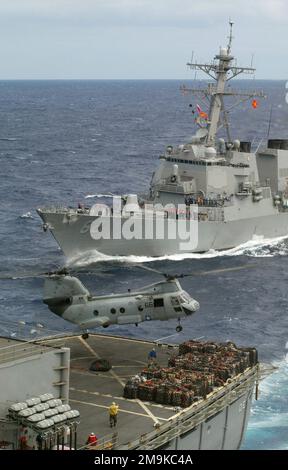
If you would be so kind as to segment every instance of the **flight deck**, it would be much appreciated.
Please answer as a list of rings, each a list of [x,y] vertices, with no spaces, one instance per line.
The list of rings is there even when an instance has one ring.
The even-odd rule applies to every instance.
[[[57,341],[53,340],[53,345],[58,343],[70,349],[70,397],[69,402],[80,411],[81,421],[78,427],[78,443],[80,447],[85,445],[89,433],[94,432],[100,441],[108,441],[117,432],[117,445],[120,446],[135,440],[136,435],[149,433],[154,430],[157,425],[167,422],[175,413],[175,408],[136,400],[123,399],[123,389],[127,380],[141,371],[147,365],[149,352],[154,345],[149,342],[110,336],[91,335],[85,341],[81,336],[61,338]],[[95,372],[89,370],[90,364],[97,358],[107,359],[112,365],[112,369],[107,372]],[[170,356],[178,347],[157,347],[157,362],[161,365],[166,365]],[[110,429],[108,409],[113,401],[119,405],[118,422],[116,428]]]
[[[88,435],[93,431],[98,438],[99,448],[136,449],[171,448],[199,448],[230,448],[236,445],[225,429],[236,426],[239,432],[233,434],[239,448],[247,424],[253,389],[258,371],[257,366],[251,367],[231,380],[224,386],[217,388],[205,398],[187,408],[183,408],[134,399],[123,398],[123,389],[128,379],[140,373],[147,366],[149,353],[154,346],[157,354],[157,363],[165,368],[170,358],[178,353],[178,345],[156,344],[148,341],[102,335],[89,335],[86,341],[80,336],[66,337],[52,340],[54,346],[70,347],[70,367],[69,404],[80,411],[80,422],[77,433],[78,447],[85,446]],[[97,372],[89,370],[91,363],[99,358],[108,360],[113,367],[107,372]],[[108,409],[113,401],[119,405],[118,421],[116,427],[110,428]],[[223,424],[223,432],[216,432],[217,428]],[[191,443],[188,447],[187,440]]]

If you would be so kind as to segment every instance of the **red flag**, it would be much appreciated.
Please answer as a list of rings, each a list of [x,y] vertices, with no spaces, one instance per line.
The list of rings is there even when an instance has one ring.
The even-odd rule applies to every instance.
[[[208,114],[202,110],[200,106],[197,103],[196,108],[199,115],[202,119],[208,119]]]
[[[256,109],[258,106],[258,101],[255,99],[253,99],[251,104],[254,109]]]

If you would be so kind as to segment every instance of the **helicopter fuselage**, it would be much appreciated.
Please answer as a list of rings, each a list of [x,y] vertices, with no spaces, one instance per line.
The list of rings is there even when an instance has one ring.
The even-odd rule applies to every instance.
[[[45,290],[44,301],[52,312],[60,316],[64,319],[78,325],[83,329],[92,328],[99,326],[105,327],[115,324],[121,325],[130,324],[137,324],[145,321],[158,320],[167,320],[175,318],[179,319],[193,314],[199,307],[199,303],[190,296],[187,292],[183,290],[178,280],[176,279],[159,282],[145,287],[137,291],[120,294],[115,294],[99,296],[92,296],[79,280],[71,276],[62,276],[54,275],[45,280]]]

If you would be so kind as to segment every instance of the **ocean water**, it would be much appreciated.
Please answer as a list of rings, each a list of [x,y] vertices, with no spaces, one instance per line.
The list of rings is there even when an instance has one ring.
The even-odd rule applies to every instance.
[[[43,232],[35,208],[45,205],[60,204],[74,205],[80,202],[93,203],[99,194],[141,192],[147,189],[151,176],[158,163],[157,159],[167,144],[179,144],[188,139],[195,131],[189,103],[198,103],[192,97],[180,95],[179,81],[10,81],[0,83],[0,246],[1,274],[17,275],[43,272],[67,264],[78,271],[81,279],[93,293],[118,292],[136,288],[161,279],[158,275],[141,269],[136,264],[146,263],[162,272],[183,273],[246,265],[248,269],[183,279],[180,284],[202,305],[198,313],[183,321],[184,330],[180,335],[175,332],[176,321],[148,323],[137,327],[112,327],[105,331],[115,334],[153,339],[166,338],[171,341],[179,342],[189,338],[231,340],[240,345],[252,345],[258,348],[261,361],[275,364],[277,371],[261,383],[259,400],[254,403],[244,445],[244,449],[288,449],[287,359],[288,323],[287,259],[288,251],[288,240],[284,238],[273,240],[255,240],[224,253],[186,254],[155,259],[131,257],[108,257],[95,252],[74,260],[66,260],[50,235]],[[75,327],[51,314],[41,300],[43,279],[30,277],[22,280],[0,280],[0,335],[35,337],[39,334],[75,331]],[[269,96],[254,111],[248,101],[231,114],[233,137],[253,141],[254,148],[267,137],[271,106],[272,110],[270,138],[287,138],[288,107],[285,101],[285,83],[281,81],[252,81],[237,82],[240,88],[260,88]],[[94,274],[82,272],[87,269]]]

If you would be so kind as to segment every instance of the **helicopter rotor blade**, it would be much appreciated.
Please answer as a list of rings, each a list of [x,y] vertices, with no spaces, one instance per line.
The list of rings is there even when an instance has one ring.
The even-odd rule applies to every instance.
[[[0,280],[17,280],[33,278],[44,278],[53,275],[69,274],[68,273],[67,269],[64,267],[54,271],[43,272],[37,273],[27,273],[11,275],[12,274],[2,275],[0,276]]]
[[[245,269],[256,267],[256,264],[248,264],[227,268],[223,268],[206,271],[196,271],[192,273],[174,274],[165,273],[158,270],[150,267],[136,264],[135,267],[143,269],[164,276],[168,280],[179,279],[187,277],[192,277],[203,276],[213,274],[219,274],[228,272],[232,272]],[[19,275],[17,274],[13,275],[9,274],[5,275],[0,275],[0,280],[17,280],[33,278],[43,278],[48,277],[52,275],[84,275],[99,275],[99,271],[98,273],[94,271],[68,270],[66,266],[65,266],[55,271],[51,271],[38,273],[24,273]]]
[[[213,274],[219,274],[228,272],[232,272],[240,270],[252,268],[256,267],[256,264],[246,264],[244,265],[231,267],[229,268],[224,268],[216,269],[208,271],[200,271],[192,273],[186,273],[179,275],[175,275],[175,278],[179,278],[192,277],[208,275]]]
[[[37,274],[30,274],[12,275],[8,275],[0,276],[0,280],[17,280],[33,278],[41,278],[45,277],[49,275],[49,273],[41,273]]]
[[[137,264],[132,266],[164,276],[168,280],[179,279],[187,277],[192,277],[203,276],[213,274],[219,274],[227,272],[232,272],[245,269],[256,267],[256,264],[247,264],[239,266],[236,266],[228,268],[222,268],[206,271],[196,271],[192,273],[174,274],[166,273],[162,271],[157,270],[157,269],[142,265],[143,264]],[[92,276],[98,273],[94,271],[84,271],[78,270],[80,271],[70,271],[70,275],[76,274],[83,275],[92,275]]]
[[[158,270],[141,264],[139,264],[135,265],[135,266],[148,271],[154,272],[163,276],[168,280],[179,279],[187,277],[194,277],[207,275],[214,274],[219,274],[227,272],[231,272],[254,267],[257,265],[253,264],[247,264],[239,266],[236,266],[228,268],[221,268],[213,270],[207,271],[196,271],[192,273],[174,274],[165,273]]]
[[[149,271],[154,272],[158,274],[163,275],[165,277],[169,277],[169,274],[165,273],[153,268],[147,267],[149,266],[145,266],[141,264],[137,265],[139,264],[135,265],[135,267],[143,269]]]

